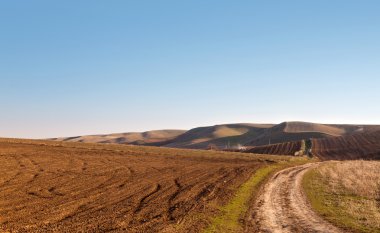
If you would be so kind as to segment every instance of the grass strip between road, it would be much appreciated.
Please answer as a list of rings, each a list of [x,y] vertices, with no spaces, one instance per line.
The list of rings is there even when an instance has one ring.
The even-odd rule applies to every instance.
[[[277,168],[280,166],[278,165],[270,165],[259,169],[251,177],[251,178],[240,187],[232,200],[226,205],[221,208],[221,214],[213,219],[211,225],[206,229],[205,229],[204,233],[223,232],[239,232],[242,230],[242,226],[239,221],[245,214],[249,208],[249,203],[252,197],[252,195],[260,184]]]
[[[203,233],[238,232],[243,232],[244,225],[241,223],[250,207],[252,200],[255,196],[259,190],[259,186],[263,184],[268,177],[276,172],[285,168],[303,164],[314,161],[303,157],[298,158],[293,158],[289,161],[279,162],[278,163],[265,166],[259,169],[249,178],[247,182],[240,186],[235,195],[229,203],[224,206],[220,208],[221,214],[215,217],[211,220],[211,224],[203,231]]]

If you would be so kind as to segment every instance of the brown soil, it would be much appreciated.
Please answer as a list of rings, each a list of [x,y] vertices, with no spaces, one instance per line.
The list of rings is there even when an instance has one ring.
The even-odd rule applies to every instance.
[[[252,227],[245,232],[275,232],[288,233],[301,232],[330,233],[340,233],[342,231],[325,221],[312,210],[302,190],[301,183],[302,178],[306,171],[311,168],[317,166],[317,163],[312,164],[307,164],[282,170],[274,175],[266,184],[257,200],[254,208],[250,226]]]
[[[380,131],[374,131],[376,132],[364,133],[359,133],[351,135],[339,137],[335,137],[322,139],[312,139],[312,153],[318,157],[322,159],[333,159],[337,160],[356,159],[380,159]]]
[[[320,138],[312,138],[312,154],[317,157],[323,160],[338,160],[361,159],[377,160],[380,159],[380,131],[373,131],[374,128],[369,128],[363,133],[355,133],[348,135],[336,137]],[[244,152],[260,154],[289,155],[295,155],[295,153],[301,149],[301,141],[293,141],[295,142],[290,142],[274,144],[263,146],[248,147]]]
[[[0,139],[0,231],[29,232],[123,232],[197,232],[208,223],[206,218],[217,214],[218,206],[227,202],[233,195],[237,187],[249,178],[257,168],[264,164],[264,159],[254,155],[217,152],[154,148],[122,145],[111,145],[38,141],[29,141]]]
[[[298,142],[289,142],[277,144],[270,144],[272,145],[254,147],[247,150],[245,152],[251,153],[262,154],[284,155],[295,155],[295,153],[301,149],[301,141],[296,141]]]

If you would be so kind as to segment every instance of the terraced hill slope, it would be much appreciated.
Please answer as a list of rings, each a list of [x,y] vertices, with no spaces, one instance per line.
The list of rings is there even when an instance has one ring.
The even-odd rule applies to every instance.
[[[359,159],[380,160],[380,131],[370,131],[363,133],[355,133],[342,136],[322,138],[317,138],[311,139],[311,149],[312,155],[324,160],[344,160]],[[243,151],[250,153],[266,154],[289,155],[296,155],[296,153],[302,150],[306,153],[305,146],[305,140],[301,141],[298,141],[273,144],[262,146],[251,147]]]
[[[360,133],[338,137],[327,138],[321,139],[312,139],[312,153],[318,157],[322,159],[347,160],[345,159],[380,159],[380,131],[373,131],[375,132]]]
[[[293,142],[287,142],[262,146],[253,147],[246,150],[244,151],[248,153],[264,154],[283,155],[289,155],[293,156],[294,155],[301,150],[302,145],[302,141],[297,141]]]
[[[364,132],[369,132],[374,131],[378,129],[380,130],[380,126],[376,125],[339,125],[321,124],[305,122],[284,122],[274,126],[265,130],[262,134],[257,137],[253,138],[250,142],[245,145],[250,146],[260,146],[264,145],[295,141],[306,140],[312,138],[324,138],[340,136]]]

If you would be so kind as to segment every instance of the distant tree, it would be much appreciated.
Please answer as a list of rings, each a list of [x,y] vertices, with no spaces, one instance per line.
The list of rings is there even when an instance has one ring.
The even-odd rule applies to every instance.
[[[312,148],[312,139],[309,139],[305,141],[305,148],[307,156],[311,158],[313,157]]]

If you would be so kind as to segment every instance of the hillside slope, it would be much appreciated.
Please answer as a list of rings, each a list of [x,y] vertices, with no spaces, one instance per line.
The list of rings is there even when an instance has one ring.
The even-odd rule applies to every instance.
[[[292,142],[287,142],[262,146],[258,146],[250,148],[244,151],[245,152],[249,153],[262,154],[283,155],[289,155],[293,156],[298,152],[301,150],[302,142],[300,141],[296,141]]]
[[[312,139],[312,153],[316,156],[322,159],[347,160],[345,159],[380,159],[380,131],[374,131],[376,132],[360,133],[339,137],[328,138],[320,139]]]
[[[214,146],[220,149],[237,146],[238,144],[243,145],[249,142],[253,138],[257,137],[266,131],[265,130],[273,126],[269,124],[227,124],[225,125],[219,125],[204,127],[194,128],[179,136],[169,143],[163,146],[166,147],[181,148],[206,149],[211,145],[215,145]]]
[[[157,143],[169,140],[174,138],[186,132],[185,130],[155,130],[153,131],[142,132],[122,133],[114,134],[96,135],[82,136],[62,138],[57,138],[52,140],[62,141],[75,142],[98,143],[107,143],[128,144],[141,145],[149,143]]]
[[[101,135],[84,136],[54,139],[61,141],[84,142],[129,144],[155,146],[175,148],[206,149],[210,148],[225,149],[235,149],[241,146],[253,147],[264,146],[271,144],[279,144],[287,142],[295,142],[303,140],[336,137],[356,134],[359,133],[368,133],[380,130],[380,125],[348,125],[326,124],[321,124],[305,122],[284,122],[279,124],[250,124],[246,123],[234,124],[226,124],[195,128],[187,131],[181,130],[162,130],[150,131],[142,133],[128,133]],[[284,150],[274,149],[279,153],[282,151],[289,153],[293,152],[294,148],[290,148],[286,145]]]
[[[312,138],[325,138],[334,137],[366,132],[371,132],[375,131],[380,130],[380,125],[347,125],[327,124],[323,124],[304,122],[296,122],[284,122],[267,129],[260,135],[252,139],[249,143],[245,144],[248,146],[261,146],[271,144],[276,144],[280,143],[296,141],[305,140]]]
[[[311,139],[312,154],[317,157],[323,160],[350,160],[355,159],[378,160],[380,159],[380,131],[371,131],[363,133],[355,133],[343,136],[322,138],[315,138]],[[249,153],[283,155],[294,155],[302,149],[302,141],[288,142],[259,146],[250,147],[243,151]]]

